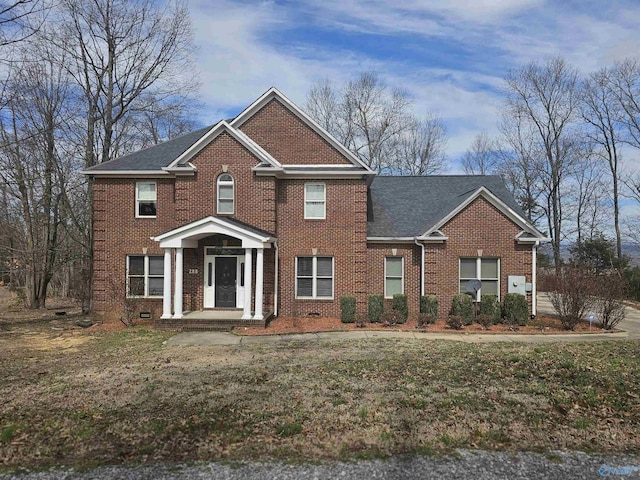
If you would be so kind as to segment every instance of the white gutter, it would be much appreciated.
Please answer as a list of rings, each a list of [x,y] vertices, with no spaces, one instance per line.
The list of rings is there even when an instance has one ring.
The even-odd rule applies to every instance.
[[[274,290],[274,317],[278,317],[278,272],[279,256],[279,252],[278,248],[277,241],[274,241],[273,243],[275,250],[275,266],[274,271],[275,269]]]
[[[539,243],[537,240],[532,247],[532,315],[535,316],[537,312],[537,288],[536,284],[537,278],[537,247]]]
[[[421,275],[421,296],[425,296],[425,283],[424,278],[425,274],[424,270],[425,258],[425,247],[424,243],[419,243],[416,236],[414,240],[415,244],[420,246],[421,248],[421,269],[420,267]]]

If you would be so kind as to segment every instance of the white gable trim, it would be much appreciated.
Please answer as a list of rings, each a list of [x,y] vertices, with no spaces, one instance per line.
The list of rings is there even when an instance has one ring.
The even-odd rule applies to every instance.
[[[485,199],[526,232],[532,235],[541,241],[545,241],[546,237],[533,226],[501,200],[482,185],[471,195],[467,199],[461,203],[453,210],[425,232],[417,239],[421,240],[426,239],[433,233],[447,223],[465,208],[475,200],[481,196]]]
[[[254,232],[236,225],[219,217],[209,216],[197,221],[185,225],[151,238],[151,239],[160,243],[160,248],[197,248],[199,239],[215,234],[223,234],[242,240],[242,248],[270,248],[272,242],[276,240],[273,237],[260,235]]]
[[[188,149],[166,167],[167,170],[172,171],[180,164],[184,164],[188,162],[204,148],[222,133],[227,132],[261,161],[277,168],[281,166],[273,157],[255,143],[245,134],[235,129],[225,121],[221,121],[206,133]]]
[[[239,114],[230,124],[234,127],[239,128],[257,112],[273,99],[276,98],[289,110],[324,139],[350,161],[354,165],[358,166],[364,169],[368,172],[375,173],[371,169],[331,135],[314,120],[286,97],[275,87],[271,88]]]

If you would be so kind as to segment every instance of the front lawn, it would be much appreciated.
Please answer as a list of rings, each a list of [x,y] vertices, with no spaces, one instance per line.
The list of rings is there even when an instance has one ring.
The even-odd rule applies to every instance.
[[[137,328],[113,332],[58,332],[44,325],[34,329],[6,329],[0,332],[0,463],[5,470],[17,467],[42,468],[55,464],[82,467],[127,462],[260,459],[307,460],[366,458],[405,452],[430,453],[448,452],[457,447],[486,449],[547,451],[557,449],[615,452],[640,452],[640,342],[596,342],[585,344],[468,344],[457,342],[381,339],[319,343],[310,342],[214,347],[167,347],[162,344],[169,334]]]

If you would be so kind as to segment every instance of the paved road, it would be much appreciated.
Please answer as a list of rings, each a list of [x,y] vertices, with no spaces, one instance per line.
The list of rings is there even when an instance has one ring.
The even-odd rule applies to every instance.
[[[625,331],[617,333],[604,333],[600,330],[594,329],[594,334],[538,334],[534,335],[518,334],[473,334],[461,332],[443,333],[438,332],[384,331],[359,331],[272,335],[268,336],[242,336],[224,332],[184,332],[176,335],[167,340],[166,344],[172,346],[187,346],[230,345],[300,341],[348,340],[372,338],[407,338],[432,340],[441,339],[473,343],[511,342],[532,343],[575,342],[623,339],[640,339],[640,311],[627,306],[626,311],[626,319],[618,326]],[[543,313],[553,313],[553,308],[546,294],[541,293],[538,297],[538,312]]]
[[[186,480],[190,479],[219,480],[275,479],[282,480],[312,479],[323,480],[335,479],[364,480],[410,480],[414,479],[499,480],[544,479],[552,480],[614,478],[638,478],[640,474],[640,457],[634,456],[614,457],[594,456],[576,452],[558,453],[552,456],[530,453],[511,454],[507,453],[459,451],[457,457],[449,458],[416,456],[412,457],[394,457],[386,460],[364,461],[349,463],[298,464],[268,463],[241,463],[236,465],[209,463],[189,466],[185,465],[163,465],[102,467],[86,472],[60,471],[32,473],[16,476],[0,474],[0,480]]]

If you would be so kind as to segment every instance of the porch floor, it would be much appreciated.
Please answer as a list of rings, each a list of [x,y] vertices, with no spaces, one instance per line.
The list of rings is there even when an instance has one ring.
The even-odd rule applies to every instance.
[[[161,330],[176,331],[227,331],[231,330],[235,327],[244,327],[266,326],[273,315],[273,312],[269,311],[264,312],[264,320],[244,320],[241,318],[243,313],[243,309],[229,309],[227,310],[210,310],[188,311],[183,313],[183,318],[179,319],[159,319],[155,321],[155,327]]]

